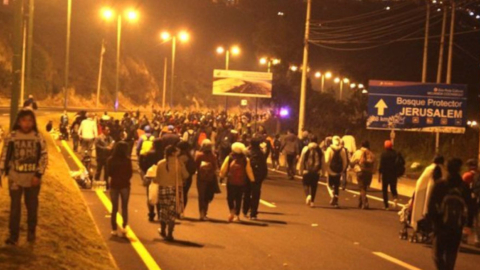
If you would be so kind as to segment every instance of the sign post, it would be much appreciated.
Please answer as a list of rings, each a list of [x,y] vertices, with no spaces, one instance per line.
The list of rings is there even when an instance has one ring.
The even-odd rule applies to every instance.
[[[392,139],[394,139],[394,130],[441,133],[452,133],[461,134],[465,133],[467,101],[467,85],[422,83],[412,82],[380,81],[370,81],[369,86],[368,111],[367,129],[382,130],[391,130]]]

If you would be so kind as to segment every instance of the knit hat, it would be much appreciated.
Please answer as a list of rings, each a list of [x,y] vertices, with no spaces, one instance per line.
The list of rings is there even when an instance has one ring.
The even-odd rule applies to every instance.
[[[243,154],[245,151],[245,145],[243,143],[237,142],[235,143],[233,143],[231,149],[232,147],[232,152],[236,154]]]
[[[393,148],[393,144],[392,141],[388,140],[387,139],[384,143],[384,148],[387,149],[391,149]]]

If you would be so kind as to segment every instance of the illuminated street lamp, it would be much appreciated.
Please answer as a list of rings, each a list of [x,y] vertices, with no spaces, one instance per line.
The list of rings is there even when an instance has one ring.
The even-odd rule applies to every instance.
[[[233,46],[229,49],[224,48],[226,47],[221,46],[217,47],[216,52],[220,55],[225,53],[225,69],[228,70],[229,70],[230,60],[230,56],[233,55],[235,56],[240,54],[240,47],[235,45],[236,46]]]
[[[340,84],[340,88],[339,99],[342,100],[343,96],[343,92],[344,84],[347,84],[351,81],[347,78],[340,79],[339,77],[336,77],[334,81],[336,82],[334,83],[338,83]]]
[[[362,94],[368,94],[368,90],[367,89],[363,89],[362,92]]]
[[[321,78],[321,92],[324,92],[325,79],[330,79],[332,77],[332,73],[330,72],[323,73],[319,72],[317,72],[313,75],[317,78]]]
[[[294,72],[298,71],[298,66],[294,65],[291,65],[290,68],[290,70]]]
[[[185,31],[180,31],[177,35],[173,35],[169,32],[168,31],[164,31],[160,34],[160,38],[165,42],[167,42],[171,41],[172,43],[172,49],[171,70],[171,82],[170,101],[170,105],[172,108],[173,104],[173,94],[174,90],[175,74],[175,67],[176,51],[176,47],[177,39],[184,43],[188,41],[190,37],[189,33]]]
[[[117,17],[117,44],[116,67],[116,71],[115,102],[114,107],[115,111],[118,109],[119,103],[120,74],[120,56],[121,46],[122,24],[122,12],[116,12],[112,9],[107,7],[102,10],[102,17],[107,21],[111,21],[115,16],[116,13]],[[130,22],[134,22],[138,21],[138,16],[139,18],[138,12],[134,9],[129,9],[124,12],[126,17]]]
[[[271,73],[271,69],[272,65],[277,65],[281,63],[281,60],[276,58],[274,58],[264,57],[260,59],[259,62],[262,65],[267,65],[267,69],[268,73]]]
[[[364,87],[364,85],[362,84],[358,84],[358,88],[361,89],[365,88]]]

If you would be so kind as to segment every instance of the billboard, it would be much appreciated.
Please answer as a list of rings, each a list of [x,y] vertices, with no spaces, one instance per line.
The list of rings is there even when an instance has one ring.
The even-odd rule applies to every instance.
[[[378,81],[374,80],[369,82],[368,112],[367,129],[412,131],[429,132],[454,133],[464,133],[466,124],[467,96],[467,85],[443,84],[388,81]]]
[[[230,96],[250,97],[267,98],[271,98],[272,94],[272,73],[225,70],[214,70],[213,87],[213,95]]]

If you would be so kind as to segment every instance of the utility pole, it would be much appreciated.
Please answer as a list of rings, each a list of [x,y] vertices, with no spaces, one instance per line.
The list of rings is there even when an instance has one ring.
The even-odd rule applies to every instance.
[[[301,136],[305,123],[305,113],[306,93],[307,79],[308,67],[308,63],[309,35],[310,27],[311,5],[311,0],[307,0],[307,10],[306,14],[305,33],[304,44],[303,61],[303,65],[301,87],[300,97],[299,114],[298,132],[298,136]]]
[[[22,103],[24,99],[25,87],[25,73],[26,61],[26,57],[27,51],[26,53],[27,41],[27,22],[23,20],[23,30],[22,39],[23,37],[22,46],[22,59],[21,74],[20,93],[19,104],[23,104]]]
[[[120,74],[120,63],[121,47],[121,43],[122,23],[122,16],[118,14],[117,21],[117,41],[116,62],[116,71],[115,100],[114,108],[116,112],[118,110],[119,102],[119,90],[120,78],[119,80]]]
[[[447,84],[451,84],[452,63],[453,59],[453,47],[454,43],[455,25],[455,20],[456,4],[455,0],[452,1],[451,12],[451,22],[450,26],[449,47],[448,55],[447,72],[447,77],[446,82]]]
[[[439,55],[437,74],[437,78],[436,82],[441,84],[442,78],[443,68],[444,48],[446,29],[447,15],[448,15],[447,11],[447,7],[448,6],[444,5],[443,9],[443,16],[442,27],[440,44]],[[435,153],[439,155],[440,133],[437,131],[435,135]]]
[[[167,79],[167,75],[168,61],[167,57],[165,57],[164,62],[164,68],[163,85],[163,90],[162,105],[162,109],[165,110],[166,97]]]
[[[32,71],[33,51],[33,47],[34,41],[33,37],[34,27],[34,12],[35,0],[29,0],[28,34],[27,45],[27,56],[26,77],[25,81],[26,79],[25,91],[30,94],[32,94]]]
[[[430,17],[430,12],[431,14],[430,5],[430,1],[428,0],[426,2],[426,16],[425,31],[424,50],[423,60],[422,79],[422,83],[426,83],[427,78],[427,74],[428,54],[429,37]]]
[[[14,125],[19,107],[20,81],[21,81],[22,55],[22,42],[23,16],[23,12],[24,0],[17,0],[13,2],[14,13],[13,28],[13,48],[12,71],[12,80],[11,96],[10,119],[10,130]]]
[[[172,39],[172,54],[171,73],[171,82],[170,101],[170,108],[173,108],[173,96],[175,77],[175,70],[176,52],[176,41],[177,37],[175,35]]]
[[[102,79],[103,63],[105,51],[105,41],[106,40],[102,39],[102,44],[100,57],[99,70],[98,80],[97,87],[96,104],[96,108],[100,107],[99,106],[100,101],[101,85]]]
[[[68,104],[68,98],[69,76],[70,54],[70,48],[71,26],[71,22],[72,4],[72,0],[68,0],[67,13],[67,26],[66,47],[65,67],[64,82],[64,110],[67,110]]]

